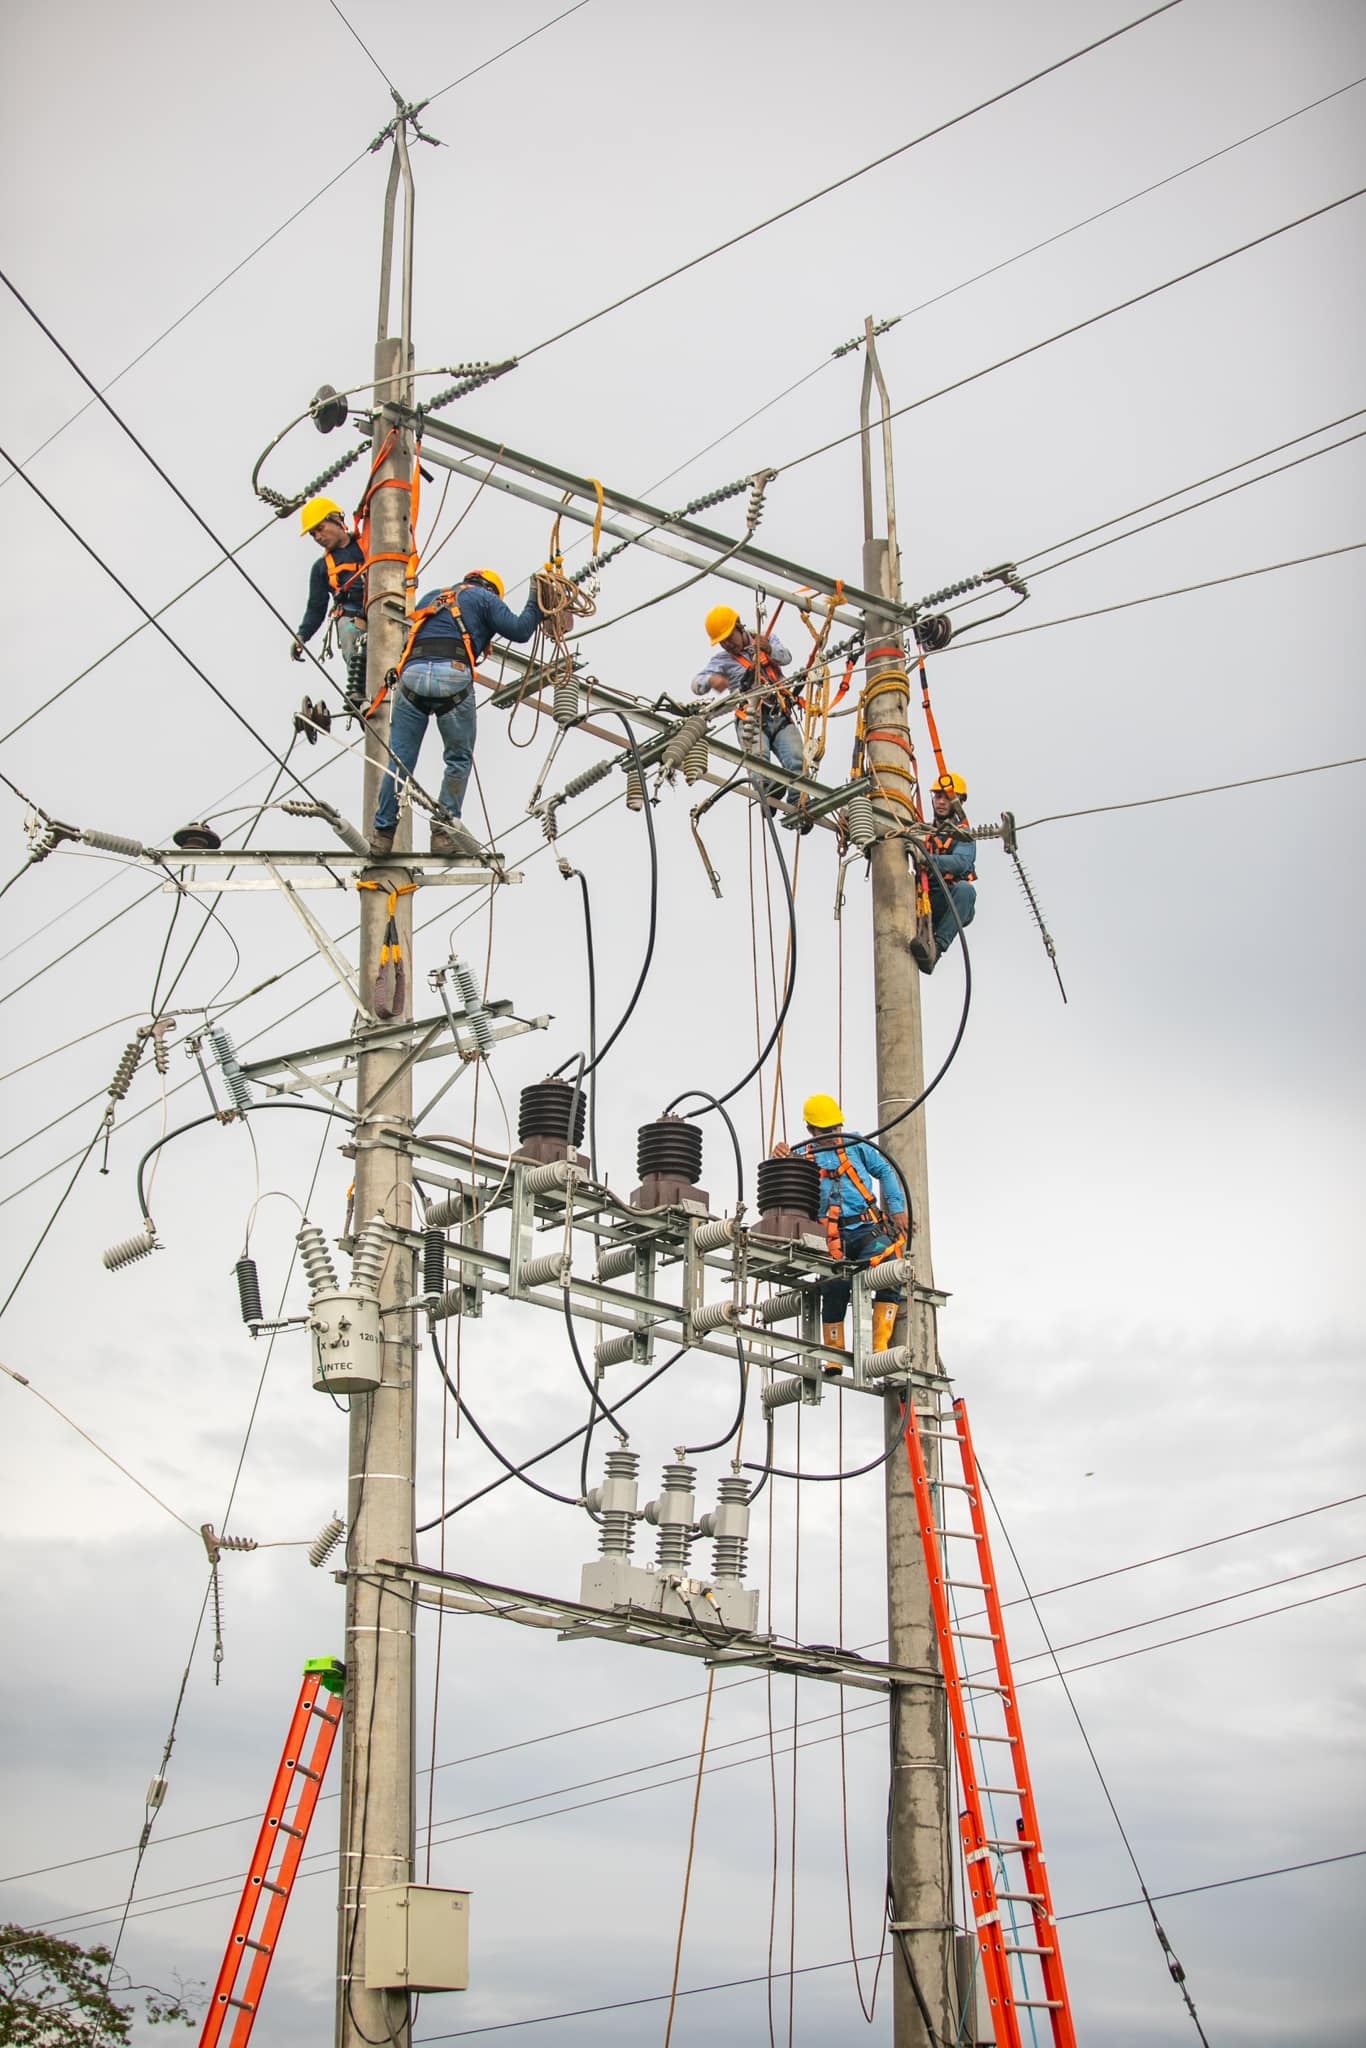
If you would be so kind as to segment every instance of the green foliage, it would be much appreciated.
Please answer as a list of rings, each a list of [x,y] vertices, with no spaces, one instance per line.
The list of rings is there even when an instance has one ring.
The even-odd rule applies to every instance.
[[[127,2043],[140,2001],[149,2023],[195,2026],[192,1990],[178,1983],[174,1993],[130,1982],[123,1970],[110,1974],[111,1952],[103,1945],[88,1949],[43,1932],[8,1923],[0,1927],[0,2048],[88,2048],[95,2043]],[[132,1996],[132,2005],[118,2002]]]

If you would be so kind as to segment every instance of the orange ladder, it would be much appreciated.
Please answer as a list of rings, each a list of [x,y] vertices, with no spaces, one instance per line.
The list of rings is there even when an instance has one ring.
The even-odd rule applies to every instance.
[[[959,1825],[987,1997],[999,2048],[1024,2048],[1020,2014],[1046,2012],[1055,2048],[1077,2048],[985,1517],[982,1494],[965,1404],[960,1397],[949,1408],[918,1415],[913,1399],[908,1404],[906,1446],[913,1480],[964,1807]],[[966,1646],[989,1644],[995,1671],[991,1678],[964,1671]],[[980,1597],[985,1611],[969,1618],[987,1626],[963,1627],[954,1616],[953,1593]],[[1004,1782],[984,1782],[978,1758],[987,1742],[1007,1760],[1005,1769],[988,1773]],[[944,1477],[930,1479],[921,1438],[943,1446]],[[970,1526],[953,1526],[949,1505],[954,1496],[966,1502]],[[996,1802],[1005,1802],[1008,1819],[997,1819]],[[951,1471],[955,1448],[961,1479]]]
[[[217,2048],[232,2013],[237,2013],[228,2048],[244,2048],[249,2039],[342,1714],[344,1667],[337,1659],[320,1658],[305,1664],[303,1680],[198,2048]],[[242,1995],[235,1993],[243,1953],[254,1952]],[[312,1720],[319,1722],[313,1749],[306,1763],[302,1754]],[[263,1898],[267,1901],[258,1932],[251,1931]],[[268,1872],[282,1838],[284,1843],[273,1877]],[[286,1817],[292,1793],[297,1792],[291,1819]]]

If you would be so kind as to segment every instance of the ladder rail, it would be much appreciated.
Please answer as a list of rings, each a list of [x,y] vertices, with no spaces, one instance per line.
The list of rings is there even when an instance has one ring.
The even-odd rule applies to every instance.
[[[926,1434],[934,1443],[957,1443],[964,1480],[953,1487],[966,1495],[972,1531],[950,1531],[941,1523],[921,1441],[920,1419],[913,1400],[909,1403],[905,1435],[948,1702],[955,1754],[966,1810],[958,1821],[988,2003],[1001,2048],[1023,2048],[1019,2014],[1032,2009],[1047,2010],[1054,2048],[1077,2048],[1038,1823],[984,1509],[982,1489],[964,1401],[957,1397],[950,1416],[932,1409]],[[974,1542],[997,1682],[993,1688],[971,1683],[961,1667],[960,1643],[981,1640],[981,1634],[956,1627],[950,1600],[952,1576],[944,1541],[958,1534]],[[1016,1781],[1013,1787],[984,1787],[972,1746],[979,1737],[969,1725],[967,1701],[981,1690],[998,1694],[1006,1735],[980,1738],[1008,1742]],[[983,1817],[983,1794],[990,1790],[1019,1800],[1019,1841],[1010,1843],[988,1830]],[[1002,1925],[1002,1905],[1021,1897],[1028,1901],[1038,1948],[1021,1943],[1019,1933]],[[1016,1956],[1023,1971],[1026,1956],[1032,1956],[1045,1993],[1040,2000],[1012,1982],[1011,1959]],[[1020,1856],[1021,1883],[1004,1876],[998,1886],[996,1863],[1009,1853]]]
[[[1017,1738],[1014,1755],[1024,1837],[1022,1860],[1027,1889],[1039,1894],[1043,1903],[1038,1916],[1050,1930],[1055,1930],[1055,1916],[1039,1828],[1036,1804],[1006,1642],[1004,1615],[993,1571],[987,1577],[985,1604],[995,1642],[997,1670],[1009,1687],[1002,1703],[1007,1732]],[[970,1513],[975,1529],[982,1535],[982,1554],[990,1555],[983,1495],[966,1407],[960,1397],[953,1405],[960,1426],[963,1466],[970,1485]],[[1055,1934],[1051,1952],[1039,1960],[1048,2000],[1060,2006],[1055,2022],[1055,2037],[1068,2048],[1076,2048],[1060,1951]]]
[[[316,1705],[322,1681],[320,1673],[306,1671],[290,1724],[199,2041],[199,2048],[217,2048],[231,2017],[236,2013],[228,2048],[245,2048],[255,2017],[342,1713],[340,1697],[330,1709]],[[311,1754],[304,1765],[303,1748],[313,1719],[320,1723]],[[244,1954],[253,1956],[245,1987],[238,1993],[237,1980]],[[283,1836],[285,1847],[274,1877],[269,1876],[273,1855]],[[301,1787],[292,1817],[286,1822],[290,1796],[296,1786]],[[268,1902],[260,1929],[252,1931],[263,1896]]]

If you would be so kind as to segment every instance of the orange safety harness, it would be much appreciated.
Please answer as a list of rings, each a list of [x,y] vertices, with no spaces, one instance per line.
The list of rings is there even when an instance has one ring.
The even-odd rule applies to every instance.
[[[863,1214],[850,1219],[853,1223],[870,1224],[884,1231],[889,1241],[866,1262],[870,1267],[899,1256],[906,1243],[904,1232],[893,1236],[890,1220],[849,1159],[842,1139],[813,1141],[801,1148],[813,1154],[819,1150],[834,1150],[838,1163],[834,1170],[820,1166],[821,1178],[829,1184],[829,1199],[823,1219],[827,1246],[830,1256],[835,1259],[843,1259],[841,1181],[847,1177],[864,1203]]]
[[[794,687],[782,676],[772,658],[755,640],[751,640],[752,653],[730,657],[765,689],[765,697],[756,708],[762,711],[767,700],[771,699],[785,720],[802,704],[802,682]],[[782,609],[780,603],[760,638],[766,639],[771,635]],[[750,714],[751,705],[741,704],[736,707],[736,717],[744,721]]]
[[[457,588],[448,588],[440,592],[435,603],[418,609],[413,613],[408,639],[396,667],[395,675],[400,681],[422,626],[445,610],[453,616],[462,641],[471,676],[475,674],[477,665],[469,633],[461,615]]]
[[[367,566],[364,547],[359,532],[348,533],[348,538],[360,547],[362,559],[357,563],[339,563],[330,551],[323,557],[328,583],[334,599],[334,619],[338,620],[355,615],[346,610],[343,600],[358,579],[362,581],[360,615],[363,620],[366,616],[363,583]]]

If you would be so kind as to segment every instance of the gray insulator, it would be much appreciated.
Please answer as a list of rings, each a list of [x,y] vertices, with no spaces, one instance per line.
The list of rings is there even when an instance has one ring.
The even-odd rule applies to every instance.
[[[662,752],[661,763],[666,772],[672,774],[685,765],[698,741],[702,741],[704,752],[708,728],[707,717],[702,714],[695,714],[683,722],[671,735]],[[696,776],[689,776],[688,781],[696,780]]]
[[[548,1162],[528,1168],[524,1182],[529,1193],[540,1193],[566,1189],[576,1184],[580,1176],[576,1167],[569,1162],[561,1160]]]
[[[311,1296],[338,1290],[338,1280],[329,1249],[321,1229],[307,1220],[297,1233],[296,1242],[309,1284]]]
[[[558,724],[569,725],[578,717],[580,705],[580,694],[577,679],[572,675],[559,677],[553,687],[553,717]]]
[[[915,1361],[912,1346],[902,1344],[873,1355],[865,1365],[865,1378],[874,1381],[898,1373],[915,1369]]]
[[[704,1252],[718,1249],[727,1244],[734,1242],[738,1227],[734,1218],[723,1218],[705,1223],[697,1229],[694,1241],[697,1251]]]
[[[378,1296],[390,1246],[383,1234],[384,1225],[381,1217],[376,1216],[367,1223],[357,1236],[352,1256],[352,1284],[357,1291]]]
[[[308,1558],[310,1565],[320,1568],[333,1552],[345,1533],[345,1522],[338,1516],[334,1515],[322,1527],[309,1547]]]
[[[727,1301],[705,1304],[694,1312],[691,1319],[694,1332],[701,1334],[733,1324],[738,1314],[737,1305],[732,1301]]]
[[[604,1281],[621,1276],[635,1270],[636,1254],[635,1247],[629,1245],[604,1249],[600,1251],[597,1264],[597,1277]]]
[[[803,1398],[805,1382],[802,1377],[772,1381],[763,1389],[762,1403],[765,1414],[770,1414],[779,1407],[799,1403]]]
[[[716,1580],[743,1581],[747,1562],[747,1544],[750,1514],[748,1480],[739,1476],[727,1476],[719,1481],[717,1509],[707,1519],[709,1534],[714,1538],[713,1575]]]
[[[140,842],[119,836],[85,829],[79,836],[82,842],[98,849],[136,859],[145,857],[146,849]]]
[[[537,1286],[552,1282],[558,1285],[563,1285],[567,1276],[568,1260],[564,1251],[543,1255],[524,1261],[520,1271],[520,1281],[523,1286]]]
[[[637,1506],[639,1457],[625,1448],[607,1452],[605,1482],[596,1495],[600,1511],[599,1552],[605,1556],[618,1556],[629,1559],[632,1553]]]
[[[595,1365],[600,1369],[629,1362],[635,1354],[635,1338],[628,1334],[603,1341],[594,1348]]]
[[[614,765],[613,759],[609,757],[597,762],[566,783],[561,800],[567,800],[579,796],[608,776]]]
[[[133,1077],[144,1053],[147,1041],[141,1036],[126,1045],[107,1093],[112,1102],[122,1101],[126,1096]]]
[[[888,1260],[859,1272],[857,1276],[858,1285],[864,1292],[873,1291],[891,1285],[899,1285],[914,1282],[914,1261],[908,1257]]]
[[[445,1292],[446,1280],[446,1241],[444,1232],[440,1228],[429,1227],[423,1231],[423,1294],[430,1299],[440,1299]]]
[[[238,1260],[235,1267],[242,1319],[247,1326],[263,1320],[263,1314],[258,1271],[256,1261],[248,1256]]]
[[[119,1270],[142,1259],[161,1247],[156,1240],[154,1228],[149,1217],[142,1234],[119,1242],[102,1252],[102,1263],[111,1272]]]
[[[876,827],[871,798],[866,792],[850,797],[846,809],[846,819],[850,840],[856,845],[863,847],[871,844],[876,837]]]
[[[707,771],[709,760],[709,749],[704,720],[703,731],[690,745],[682,763],[685,782],[689,787],[696,783]]]
[[[222,1026],[216,1025],[211,1027],[207,1035],[209,1044],[219,1065],[225,1085],[238,1112],[244,1114],[253,1106],[250,1085],[238,1064],[232,1037]]]
[[[460,992],[467,1018],[480,1052],[486,1056],[493,1051],[496,1042],[491,1022],[484,1007],[483,994],[473,970],[466,964],[458,960],[453,960],[454,977]]]
[[[664,1466],[660,1495],[647,1511],[647,1518],[655,1522],[658,1528],[656,1561],[660,1569],[683,1571],[687,1568],[689,1547],[693,1538],[695,1468],[685,1463],[672,1462]]]
[[[464,1196],[459,1191],[429,1205],[425,1213],[425,1224],[429,1229],[442,1228],[461,1221],[464,1213]]]
[[[803,1291],[793,1290],[779,1293],[760,1304],[757,1312],[759,1321],[766,1324],[787,1319],[800,1314],[807,1298]]]
[[[369,858],[369,843],[365,836],[348,820],[330,805],[320,805],[319,809],[322,817],[350,851]]]
[[[443,1293],[439,1299],[427,1301],[427,1314],[431,1322],[444,1320],[463,1314],[467,1307],[464,1288],[459,1286]]]
[[[544,838],[548,842],[554,843],[558,832],[558,800],[548,801],[539,815]]]
[[[626,807],[632,811],[640,811],[644,807],[646,796],[643,778],[634,766],[627,770],[626,787]]]

